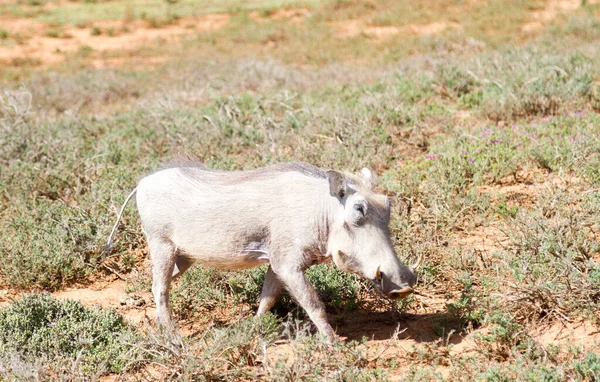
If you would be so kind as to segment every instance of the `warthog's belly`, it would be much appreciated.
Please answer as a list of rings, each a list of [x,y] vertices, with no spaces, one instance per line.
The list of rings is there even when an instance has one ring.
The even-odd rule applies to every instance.
[[[204,265],[219,269],[230,270],[253,268],[270,262],[270,258],[266,246],[263,242],[251,242],[244,246],[242,250],[236,253],[217,255],[219,256],[205,256],[195,257],[198,262]]]

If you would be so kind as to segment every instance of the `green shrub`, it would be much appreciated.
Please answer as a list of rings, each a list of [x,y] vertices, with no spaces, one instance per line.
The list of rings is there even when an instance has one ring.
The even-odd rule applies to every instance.
[[[77,301],[59,300],[46,293],[42,294],[29,294],[0,310],[0,362],[10,365],[10,358],[16,354],[26,359],[44,358],[50,363],[70,360],[81,364],[84,374],[95,374],[105,372],[119,372],[127,361],[123,356],[129,348],[123,342],[124,337],[132,335],[131,330],[116,311],[97,308],[87,308]]]
[[[200,266],[195,266],[185,273],[172,292],[172,305],[174,313],[183,318],[195,317],[204,310],[227,306],[232,302],[251,304],[257,306],[264,281],[266,267],[260,267],[244,271],[221,271]],[[331,265],[318,265],[310,268],[306,273],[309,281],[317,291],[328,308],[337,312],[356,309],[359,303],[358,298],[360,288],[355,276],[340,271]],[[289,311],[297,306],[285,291],[275,307]]]
[[[93,254],[99,252],[96,240],[96,224],[76,209],[65,208],[64,204],[42,199],[35,203],[35,209],[25,211],[21,210],[16,214],[10,217],[5,231],[7,235],[4,245],[0,249],[0,256],[4,263],[0,273],[10,285],[23,288],[36,287],[53,290],[71,281],[86,276],[92,269],[88,264]]]
[[[359,299],[360,287],[357,276],[338,270],[333,264],[324,264],[311,267],[307,272],[307,277],[309,281],[315,288],[323,301],[327,304],[329,308],[333,308],[335,312],[348,311],[356,309],[359,305]]]
[[[180,318],[186,319],[196,317],[207,309],[213,309],[218,306],[222,306],[229,302],[225,299],[228,294],[226,280],[222,272],[200,266],[194,266],[181,276],[181,278],[171,293],[171,305],[174,314]]]

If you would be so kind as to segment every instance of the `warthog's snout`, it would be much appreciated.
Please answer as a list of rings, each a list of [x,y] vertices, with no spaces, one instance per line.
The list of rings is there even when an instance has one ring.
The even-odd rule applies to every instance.
[[[403,288],[398,290],[394,290],[389,293],[387,297],[390,299],[397,300],[402,299],[406,297],[414,292],[413,288],[409,287],[405,287]]]

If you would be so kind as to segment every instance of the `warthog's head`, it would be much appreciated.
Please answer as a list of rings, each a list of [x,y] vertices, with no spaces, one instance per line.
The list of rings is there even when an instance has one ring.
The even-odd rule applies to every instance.
[[[390,218],[390,205],[388,197],[373,192],[373,177],[370,170],[363,169],[360,176],[347,175],[331,170],[327,172],[331,195],[340,202],[331,226],[327,249],[337,267],[345,271],[355,273],[372,281],[377,291],[384,296],[391,299],[402,299],[413,292],[412,286],[417,282],[414,269],[403,264],[398,258],[393,247],[388,226]]]

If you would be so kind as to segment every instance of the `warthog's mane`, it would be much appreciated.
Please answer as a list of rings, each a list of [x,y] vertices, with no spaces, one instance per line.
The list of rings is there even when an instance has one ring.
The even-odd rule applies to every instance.
[[[183,159],[179,159],[169,163],[161,169],[177,168],[185,176],[195,178],[198,174],[198,170],[227,174],[231,175],[232,179],[244,180],[266,176],[273,173],[290,172],[297,172],[310,177],[322,179],[326,179],[326,171],[310,164],[299,162],[284,162],[271,165],[265,167],[247,170],[233,171],[220,170],[207,167],[204,163],[196,160]]]
[[[229,175],[229,181],[226,183],[234,183],[266,177],[275,173],[290,172],[296,172],[312,178],[323,179],[327,179],[327,169],[323,169],[307,163],[301,162],[282,162],[255,169],[232,171],[214,169],[207,167],[201,160],[186,158],[180,158],[165,165],[161,169],[178,169],[182,175],[191,179],[196,180],[201,176],[201,172],[205,172],[220,173]],[[365,183],[364,179],[359,175],[344,171],[340,171],[354,189],[364,195],[371,196],[375,194],[369,185]]]

